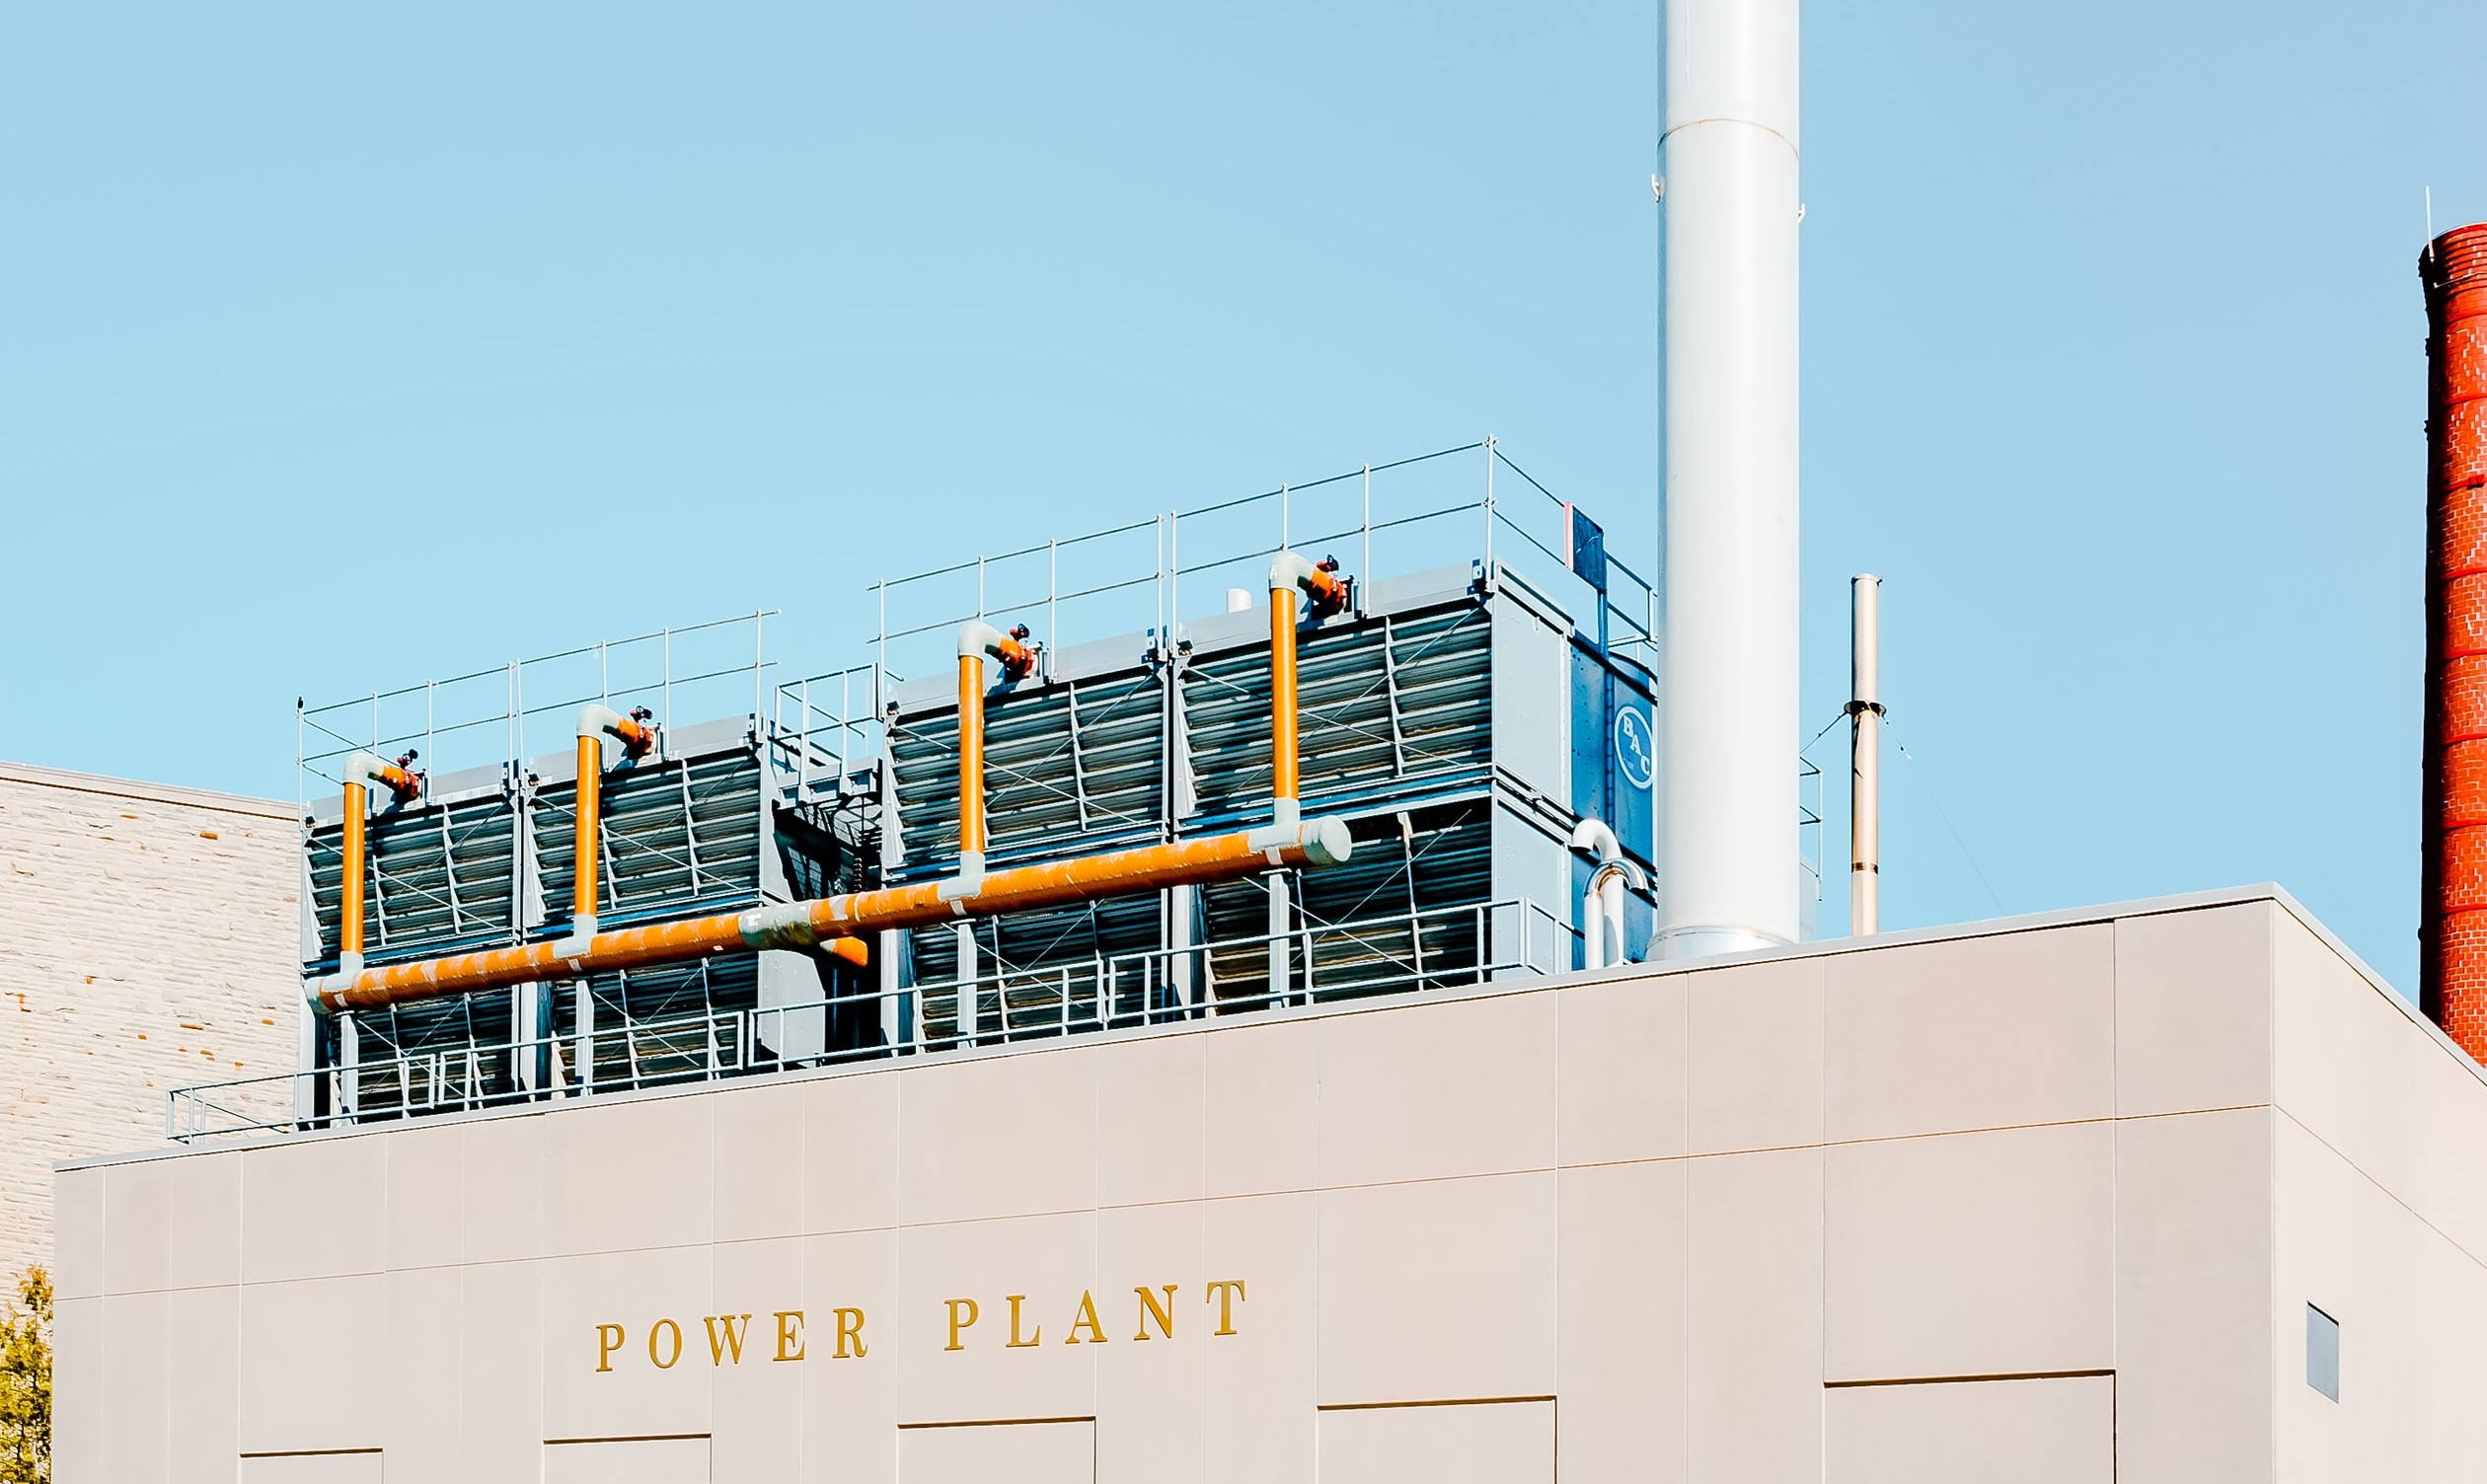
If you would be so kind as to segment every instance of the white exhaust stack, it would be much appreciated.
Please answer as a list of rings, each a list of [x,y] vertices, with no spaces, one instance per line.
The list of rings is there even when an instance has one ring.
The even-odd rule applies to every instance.
[[[1797,434],[1798,6],[1795,0],[1667,0],[1665,131],[1661,148],[1664,275],[1663,762],[1657,956],[1677,958],[1788,944],[1798,937],[1797,769]]]

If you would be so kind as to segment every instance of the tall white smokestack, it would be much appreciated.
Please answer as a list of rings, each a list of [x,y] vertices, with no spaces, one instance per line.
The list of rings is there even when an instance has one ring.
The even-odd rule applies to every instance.
[[[1797,936],[1797,440],[1798,0],[1667,0],[1665,131],[1661,151],[1664,275],[1663,705],[1664,780],[1660,821],[1660,956],[1681,957],[1784,944]]]

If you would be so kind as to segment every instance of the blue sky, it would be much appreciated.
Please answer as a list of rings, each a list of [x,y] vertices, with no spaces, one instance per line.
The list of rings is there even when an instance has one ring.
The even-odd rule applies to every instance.
[[[245,791],[291,792],[292,705],[765,605],[790,667],[859,659],[867,577],[1494,434],[1533,474],[1601,514],[1618,553],[1645,561],[1654,538],[1655,6],[1276,4],[1229,16],[1168,6],[992,7],[19,7],[0,28],[0,757]],[[2420,190],[2433,186],[2439,227],[2487,215],[2487,6],[2431,3],[1937,4],[1811,7],[1805,45],[1805,713],[1827,721],[1843,699],[1846,575],[1886,573],[1887,692],[1901,743],[1888,800],[1886,922],[1917,925],[2262,879],[2283,881],[2397,984],[2413,983],[2421,508]]]

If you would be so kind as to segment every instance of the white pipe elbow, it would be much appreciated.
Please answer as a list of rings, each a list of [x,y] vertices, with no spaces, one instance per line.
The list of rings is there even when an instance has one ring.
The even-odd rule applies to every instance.
[[[1615,864],[1621,860],[1621,852],[1619,838],[1608,823],[1594,817],[1583,817],[1576,826],[1568,843],[1573,851],[1594,855],[1601,865]]]
[[[957,655],[963,658],[1004,657],[1003,646],[1012,642],[1011,637],[992,625],[981,621],[971,620],[961,625],[957,636]]]
[[[576,719],[576,736],[583,738],[594,738],[610,735],[626,741],[622,728],[626,719],[619,712],[599,704],[591,703],[581,706]]]
[[[1292,551],[1282,551],[1273,557],[1269,570],[1268,585],[1271,591],[1293,590],[1312,581],[1317,568],[1309,559]]]
[[[381,782],[385,785],[391,765],[369,752],[357,751],[348,756],[344,765],[341,781],[347,783]]]

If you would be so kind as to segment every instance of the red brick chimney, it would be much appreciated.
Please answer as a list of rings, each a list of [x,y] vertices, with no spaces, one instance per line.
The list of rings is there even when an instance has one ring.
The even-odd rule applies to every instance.
[[[2487,223],[2449,231],[2430,244],[2419,260],[2429,316],[2427,647],[2421,928],[2421,1002],[2425,1011],[2477,1060],[2487,1061]]]

